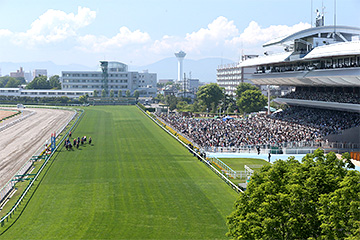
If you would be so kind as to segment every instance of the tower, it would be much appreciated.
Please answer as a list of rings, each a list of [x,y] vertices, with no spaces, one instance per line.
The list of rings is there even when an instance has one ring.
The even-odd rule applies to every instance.
[[[183,78],[183,60],[186,55],[186,53],[182,51],[181,51],[177,53],[175,53],[175,55],[178,60],[178,78],[177,80],[181,82],[182,82]]]

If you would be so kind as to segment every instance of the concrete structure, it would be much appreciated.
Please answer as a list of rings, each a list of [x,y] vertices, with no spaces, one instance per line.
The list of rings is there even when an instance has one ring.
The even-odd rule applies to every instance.
[[[101,71],[62,71],[61,84],[63,90],[80,91],[91,91],[98,90],[99,96],[104,88],[109,96],[109,91],[113,90],[116,97],[118,94],[119,90],[121,90],[123,97],[128,89],[133,96],[135,90],[139,91],[141,97],[155,97],[157,90],[156,85],[157,81],[157,77],[156,73],[149,73],[148,71],[144,71],[141,73],[128,71],[128,66],[123,63],[111,61],[101,61]]]
[[[20,88],[0,88],[0,95],[6,96],[27,97],[62,97],[64,96],[70,98],[78,98],[83,95],[93,96],[93,91],[75,91],[55,90],[32,90]]]
[[[175,55],[178,60],[178,77],[177,81],[182,82],[183,80],[183,59],[185,58],[186,54],[185,52],[181,51],[177,53],[175,53]]]
[[[36,77],[43,76],[47,76],[47,70],[45,69],[35,69],[33,72],[33,79]]]
[[[235,93],[237,86],[241,83],[253,83],[249,80],[249,76],[254,72],[255,68],[244,68],[240,67],[239,63],[236,63],[232,64],[222,65],[217,68],[217,82],[219,86],[224,88],[226,93],[227,94],[231,95],[235,95]],[[247,59],[245,55],[242,59]]]
[[[24,79],[24,72],[22,67],[20,67],[20,69],[15,72],[10,72],[10,77],[23,77]]]

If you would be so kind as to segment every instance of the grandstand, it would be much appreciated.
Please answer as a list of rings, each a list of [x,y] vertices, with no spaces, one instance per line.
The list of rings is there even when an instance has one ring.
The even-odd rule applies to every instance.
[[[360,148],[360,37],[360,28],[343,26],[320,26],[303,30],[281,38],[276,39],[264,44],[263,47],[284,46],[284,52],[270,55],[265,50],[265,56],[249,58],[239,63],[239,67],[246,70],[253,70],[253,74],[248,74],[247,79],[257,85],[274,86],[294,87],[295,91],[274,100],[279,103],[288,105],[289,109],[270,115],[260,115],[247,119],[222,121],[218,119],[206,119],[180,118],[176,116],[159,116],[200,147],[211,152],[256,152],[256,148],[260,146],[263,152],[288,153],[303,153],[310,152],[321,146],[326,151],[346,152],[353,152],[352,156],[359,156],[355,154]]]
[[[360,28],[345,26],[319,26],[300,31],[281,38],[275,39],[264,44],[264,48],[275,46],[284,46],[284,53],[268,55],[240,62],[240,66],[246,68],[256,68],[255,72],[249,77],[254,84],[261,85],[291,86],[295,87],[295,91],[274,100],[276,102],[289,105],[295,115],[298,108],[302,111],[297,114],[299,118],[314,118],[314,110],[320,116],[345,120],[344,116],[349,115],[355,122],[359,122],[360,104],[360,43],[359,39],[360,33]],[[360,139],[360,128],[358,124],[350,124],[346,129],[339,129],[324,136],[328,147],[332,142],[336,142],[336,148],[346,150],[355,151],[359,149]],[[323,129],[331,126],[319,125]]]

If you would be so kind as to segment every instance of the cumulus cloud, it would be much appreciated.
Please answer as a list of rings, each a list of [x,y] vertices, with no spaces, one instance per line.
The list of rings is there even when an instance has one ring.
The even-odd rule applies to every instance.
[[[248,45],[258,45],[266,42],[275,38],[276,38],[288,35],[307,28],[309,28],[312,26],[310,24],[301,22],[292,26],[282,25],[272,25],[266,28],[262,28],[257,22],[251,21],[248,26],[240,35],[231,39],[226,41],[226,44],[233,45],[237,45],[241,44]]]
[[[220,16],[210,23],[208,24],[207,28],[202,28],[197,31],[187,34],[183,37],[165,35],[162,39],[156,40],[153,43],[149,48],[149,51],[155,54],[169,55],[176,51],[181,49],[193,55],[202,56],[210,56],[225,53],[233,53],[234,55],[238,55],[240,46],[245,50],[262,52],[261,44],[262,44],[272,39],[290,34],[310,27],[310,24],[304,23],[299,23],[292,26],[280,25],[274,25],[264,28],[260,26],[257,22],[251,21],[247,27],[241,32],[234,23],[233,21],[229,20],[224,16]]]
[[[78,40],[80,44],[80,49],[87,51],[94,51],[98,52],[105,51],[114,50],[114,49],[123,47],[126,45],[143,44],[149,42],[151,39],[149,34],[145,32],[142,32],[139,30],[132,31],[126,27],[121,27],[116,35],[110,38],[103,36],[87,35],[79,37]]]
[[[84,7],[78,7],[78,14],[70,13],[68,14],[62,11],[58,10],[50,9],[42,15],[32,23],[30,29],[25,32],[15,33],[14,36],[15,42],[18,44],[23,44],[32,45],[48,43],[57,42],[62,41],[70,37],[76,36],[77,30],[90,24],[96,17],[96,12],[92,11],[88,8]]]

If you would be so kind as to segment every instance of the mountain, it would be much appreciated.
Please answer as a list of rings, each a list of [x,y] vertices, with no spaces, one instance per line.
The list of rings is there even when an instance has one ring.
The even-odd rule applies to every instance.
[[[225,64],[234,63],[234,61],[228,59],[216,58],[206,58],[198,60],[193,60],[185,58],[183,62],[183,69],[188,79],[190,77],[189,74],[191,71],[191,78],[198,79],[202,82],[216,82],[216,70],[219,65]],[[129,66],[129,70],[138,71],[147,70],[151,73],[157,73],[157,79],[177,79],[178,67],[178,60],[174,57],[170,57],[161,60],[152,64],[147,65],[143,66]]]
[[[47,69],[48,76],[55,75],[61,75],[61,71],[91,71],[100,70],[98,66],[90,67],[78,64],[58,65],[50,61],[46,61],[42,62],[21,62],[17,63],[7,62],[0,62],[1,76],[10,75],[10,72],[16,72],[21,66],[25,72],[33,71],[35,69]],[[185,58],[183,62],[183,69],[187,78],[190,78],[190,71],[191,73],[191,78],[198,79],[202,82],[216,82],[216,70],[219,65],[225,64],[234,63],[232,60],[219,58],[206,58],[198,60],[193,60]],[[129,70],[141,72],[143,70],[147,70],[151,73],[157,73],[157,79],[177,79],[178,65],[178,60],[174,57],[169,57],[148,65],[142,66],[133,66],[129,65]]]

